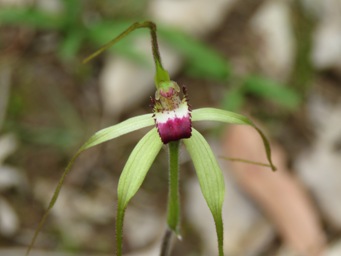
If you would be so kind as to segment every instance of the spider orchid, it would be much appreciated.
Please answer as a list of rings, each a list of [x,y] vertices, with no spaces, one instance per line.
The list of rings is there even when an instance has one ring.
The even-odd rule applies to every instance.
[[[169,180],[168,213],[167,219],[168,225],[168,235],[173,232],[180,238],[179,224],[180,220],[179,187],[179,170],[178,159],[180,142],[184,144],[193,162],[203,195],[212,214],[216,228],[219,256],[223,256],[223,230],[222,209],[225,191],[223,174],[208,144],[202,135],[192,126],[192,122],[205,121],[216,121],[226,123],[248,125],[256,129],[263,141],[269,165],[273,171],[277,168],[272,164],[270,146],[264,134],[254,123],[244,116],[231,112],[213,108],[203,108],[191,111],[185,87],[182,93],[180,88],[176,82],[170,80],[169,73],[162,67],[156,36],[156,26],[153,22],[148,21],[139,23],[135,23],[114,39],[84,60],[85,63],[95,57],[133,31],[140,28],[146,28],[150,29],[153,55],[156,69],[155,80],[156,89],[155,96],[152,100],[153,113],[133,117],[122,122],[96,132],[78,151],[68,164],[56,188],[47,210],[37,228],[26,255],[28,255],[49,213],[57,199],[65,178],[69,172],[76,158],[85,150],[128,133],[147,127],[152,127],[150,131],[138,142],[128,159],[122,172],[118,184],[118,194],[116,225],[116,256],[122,256],[123,221],[127,204],[136,193],[145,179],[147,173],[164,144],[169,150]]]

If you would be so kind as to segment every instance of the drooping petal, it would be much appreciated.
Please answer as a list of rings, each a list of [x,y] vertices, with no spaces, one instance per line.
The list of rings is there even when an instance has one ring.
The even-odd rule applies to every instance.
[[[275,172],[276,168],[273,163],[271,157],[271,150],[270,145],[265,135],[264,134],[251,120],[244,116],[236,113],[219,109],[211,108],[202,108],[200,109],[193,110],[192,115],[192,121],[216,121],[234,124],[239,124],[252,126],[258,132],[262,139],[266,152],[267,158],[271,167],[271,168]]]
[[[118,185],[118,202],[117,209],[116,226],[117,256],[122,256],[122,241],[123,223],[125,210],[129,201],[136,193],[144,180],[147,173],[155,159],[160,150],[163,145],[157,132],[156,128],[154,128],[144,136],[135,147],[128,159],[120,177]]]
[[[220,168],[216,160],[210,147],[202,135],[197,131],[193,127],[192,134],[192,138],[183,140],[186,147],[192,159],[200,184],[201,190],[215,221],[216,229],[218,240],[219,255],[223,256],[223,232],[222,209],[224,198],[225,190],[224,179]]]
[[[97,132],[84,143],[83,145],[72,158],[65,169],[61,177],[50,201],[47,209],[41,220],[38,225],[31,242],[27,250],[26,255],[28,255],[40,231],[43,226],[50,211],[53,207],[59,195],[59,193],[64,182],[65,178],[70,171],[72,166],[74,162],[83,151],[94,146],[123,135],[139,129],[153,125],[154,121],[151,114],[147,114],[145,115],[137,116],[126,120],[120,123],[107,128],[101,130]]]

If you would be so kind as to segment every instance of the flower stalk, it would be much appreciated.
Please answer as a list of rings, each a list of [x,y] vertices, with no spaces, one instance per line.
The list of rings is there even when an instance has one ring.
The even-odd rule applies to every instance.
[[[192,159],[202,193],[211,212],[216,227],[218,255],[224,256],[223,245],[224,240],[222,212],[225,191],[224,176],[212,151],[206,140],[197,130],[192,127],[192,122],[203,121],[215,121],[232,124],[248,125],[256,130],[262,139],[269,165],[273,171],[277,170],[271,159],[271,150],[269,142],[261,130],[247,117],[231,112],[213,108],[204,108],[191,110],[185,88],[181,97],[181,90],[177,83],[171,80],[167,71],[163,68],[158,46],[156,32],[156,26],[152,21],[136,22],[115,38],[84,60],[84,64],[92,59],[135,30],[141,28],[148,28],[150,32],[152,49],[156,72],[155,77],[155,83],[156,89],[155,96],[152,100],[153,106],[153,114],[149,114],[133,117],[122,122],[101,130],[97,132],[85,142],[68,164],[55,190],[47,210],[43,216],[34,234],[26,253],[28,255],[48,215],[56,201],[66,176],[70,171],[73,163],[81,152],[97,145],[142,128],[154,126],[137,144],[130,155],[120,176],[117,192],[116,239],[116,256],[122,256],[124,214],[128,203],[137,192],[141,186],[153,162],[164,144],[169,150],[169,187],[167,221],[168,227],[166,231],[161,249],[161,255],[166,256],[170,250],[172,234],[174,233],[180,238],[179,164],[179,148],[182,141]]]
[[[179,161],[178,163],[179,157],[179,141],[173,141],[168,144],[169,152],[169,184],[168,207],[168,214],[167,219],[169,228],[179,237],[180,236],[179,231],[180,214],[179,191]]]

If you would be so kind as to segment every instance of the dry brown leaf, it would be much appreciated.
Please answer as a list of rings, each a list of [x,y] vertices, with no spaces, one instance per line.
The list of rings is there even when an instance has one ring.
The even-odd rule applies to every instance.
[[[285,155],[279,146],[273,145],[273,160],[278,169],[278,172],[273,172],[269,169],[259,166],[248,164],[235,162],[231,162],[232,171],[238,182],[242,187],[258,204],[273,223],[284,242],[288,246],[300,255],[313,256],[321,255],[325,246],[324,234],[315,209],[303,187],[294,176],[287,171]],[[248,127],[240,126],[234,126],[225,131],[223,150],[226,156],[233,157],[241,157],[248,160],[266,162],[264,148],[258,134]]]

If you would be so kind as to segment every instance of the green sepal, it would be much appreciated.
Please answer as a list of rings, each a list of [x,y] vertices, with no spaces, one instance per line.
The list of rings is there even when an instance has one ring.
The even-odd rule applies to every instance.
[[[81,147],[79,151],[82,151],[89,148],[107,141],[118,137],[123,135],[134,131],[139,129],[154,125],[155,124],[152,115],[154,114],[144,114],[146,115],[142,115],[130,118],[120,123],[103,129],[97,132]]]
[[[215,223],[218,241],[219,256],[223,256],[223,232],[222,209],[224,198],[225,190],[224,179],[222,172],[210,147],[202,135],[196,130],[192,127],[192,134],[191,138],[183,140],[186,147],[192,159],[199,181],[202,193],[212,214]]]
[[[61,177],[50,201],[47,209],[36,229],[34,235],[25,255],[29,255],[30,251],[31,250],[40,231],[43,226],[50,211],[55,204],[60,192],[62,186],[66,177],[70,171],[73,164],[80,154],[85,150],[94,146],[105,142],[136,130],[153,125],[154,121],[151,114],[147,114],[134,117],[126,120],[120,123],[107,128],[101,130],[97,132],[87,141],[83,145],[72,158],[65,169]]]
[[[135,147],[128,159],[120,177],[118,185],[118,202],[117,206],[116,229],[116,256],[122,256],[122,242],[123,228],[124,214],[128,203],[131,199],[136,193],[144,180],[147,173],[155,159],[161,148],[163,144],[160,138],[156,128],[154,128],[144,136]]]
[[[270,165],[272,170],[275,172],[276,168],[273,163],[271,157],[271,150],[269,142],[264,134],[251,120],[244,116],[236,113],[219,109],[211,108],[200,108],[202,109],[197,109],[192,111],[192,121],[216,121],[234,124],[239,124],[252,126],[258,133],[261,137],[265,148],[267,159]]]

